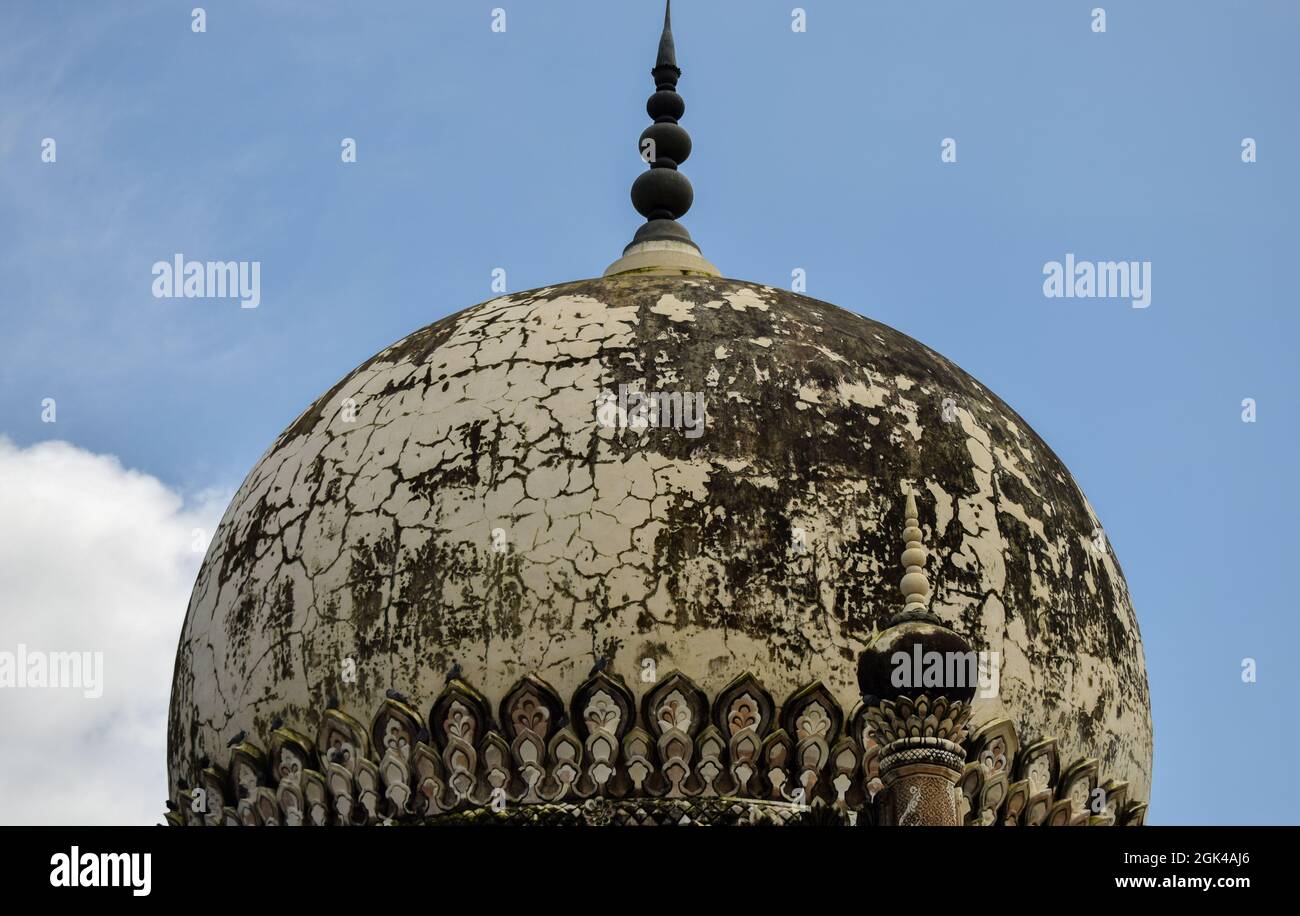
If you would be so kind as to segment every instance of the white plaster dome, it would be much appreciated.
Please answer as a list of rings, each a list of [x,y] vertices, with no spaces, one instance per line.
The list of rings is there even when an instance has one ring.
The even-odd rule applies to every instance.
[[[640,695],[643,665],[685,674],[711,696],[743,671],[753,673],[778,700],[819,679],[848,714],[858,700],[854,659],[888,617],[898,611],[903,494],[916,489],[936,613],[977,648],[1001,653],[999,695],[976,701],[975,723],[1008,715],[1024,737],[1058,737],[1063,758],[1094,757],[1138,798],[1148,795],[1152,740],[1147,682],[1138,627],[1121,570],[1084,495],[1054,453],[1007,405],[948,360],[893,329],[820,301],[773,288],[707,276],[646,276],[633,273],[512,294],[467,309],[413,333],[356,369],[308,408],[268,449],[229,506],[197,579],[179,643],[170,713],[169,760],[172,787],[241,730],[264,736],[277,718],[312,730],[332,696],[346,708],[372,712],[394,688],[426,710],[452,669],[494,702],[524,675],[536,675],[568,697],[601,658]],[[598,421],[597,402],[620,387],[703,396],[705,423],[698,437],[681,428],[624,429]]]

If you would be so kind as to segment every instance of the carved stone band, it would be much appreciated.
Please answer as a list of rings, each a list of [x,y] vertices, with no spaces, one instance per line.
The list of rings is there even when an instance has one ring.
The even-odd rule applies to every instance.
[[[927,738],[909,738],[890,743],[883,749],[880,761],[880,768],[883,778],[887,779],[889,772],[901,766],[912,764],[928,764],[942,766],[952,770],[954,782],[961,772],[966,762],[965,753],[960,745],[943,739]]]

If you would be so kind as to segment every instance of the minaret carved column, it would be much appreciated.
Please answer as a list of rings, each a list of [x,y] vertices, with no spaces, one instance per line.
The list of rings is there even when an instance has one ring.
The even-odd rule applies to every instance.
[[[882,746],[879,767],[883,788],[878,811],[879,823],[891,826],[960,826],[961,819],[956,786],[966,762],[964,750],[959,742],[965,735],[965,727],[970,715],[970,706],[959,701],[950,704],[942,697],[933,702],[923,696],[915,700],[883,701],[866,713]]]
[[[924,571],[927,553],[922,541],[915,498],[910,494],[906,497],[903,563],[906,572],[900,584],[905,604],[860,655],[857,674],[875,741],[880,745],[879,772],[884,787],[877,803],[878,823],[889,826],[957,826],[962,824],[956,786],[966,762],[963,746],[977,680],[977,657],[969,644],[928,609],[930,587]]]

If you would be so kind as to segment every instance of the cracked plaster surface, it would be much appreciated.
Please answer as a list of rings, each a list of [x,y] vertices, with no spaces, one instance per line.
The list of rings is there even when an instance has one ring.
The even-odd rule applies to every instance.
[[[478,305],[417,331],[363,364],[308,408],[267,451],[228,507],[196,582],[178,648],[169,723],[170,781],[191,775],[198,755],[219,756],[234,731],[268,734],[273,717],[311,733],[329,696],[367,717],[395,687],[427,709],[456,662],[469,682],[496,700],[523,674],[536,673],[567,697],[601,656],[639,693],[643,659],[654,658],[659,675],[680,669],[712,695],[743,670],[753,671],[779,701],[815,678],[823,681],[849,712],[857,701],[855,656],[900,604],[902,497],[910,485],[918,491],[935,612],[979,648],[1001,652],[1000,696],[977,701],[976,721],[1008,714],[1027,737],[1057,736],[1065,759],[1093,755],[1140,798],[1148,797],[1152,739],[1146,674],[1138,627],[1121,570],[1108,544],[1094,544],[1099,522],[1065,466],[1011,408],[945,358],[884,325],[802,295],[732,280],[613,276],[513,294]],[[619,430],[596,423],[597,398],[624,383],[648,391],[704,392],[707,430],[694,440],[676,429]],[[803,528],[806,550],[792,550],[794,528]],[[355,663],[355,682],[342,677],[346,658]]]

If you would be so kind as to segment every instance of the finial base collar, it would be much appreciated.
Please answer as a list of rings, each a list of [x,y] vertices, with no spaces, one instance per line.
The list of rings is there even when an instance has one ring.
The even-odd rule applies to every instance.
[[[667,276],[698,275],[717,277],[722,276],[717,268],[702,257],[698,249],[688,238],[685,242],[674,239],[654,239],[643,241],[635,241],[626,248],[623,256],[612,264],[604,271],[603,276],[622,274],[662,275]]]

